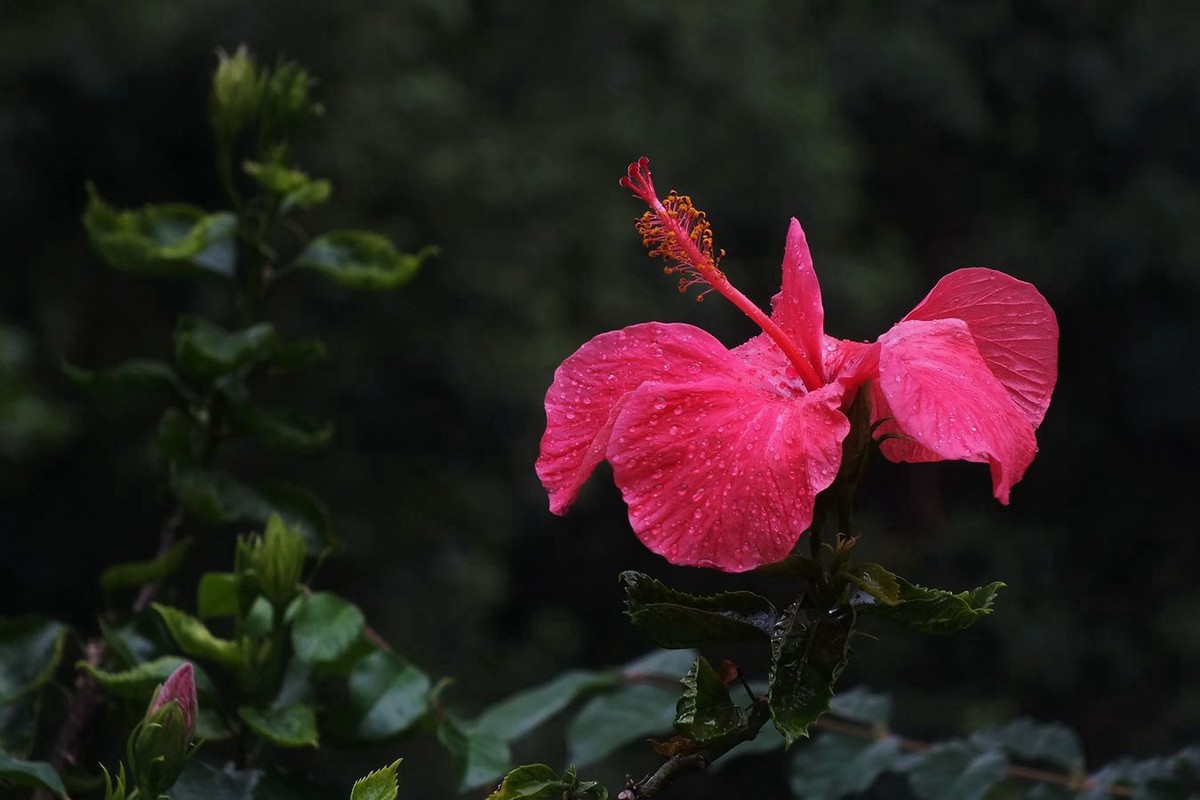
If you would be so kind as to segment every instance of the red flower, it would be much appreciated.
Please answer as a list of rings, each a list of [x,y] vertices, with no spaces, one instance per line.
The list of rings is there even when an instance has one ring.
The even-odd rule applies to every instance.
[[[162,709],[173,702],[178,706],[186,732],[185,739],[190,737],[195,729],[197,717],[197,696],[194,678],[194,670],[192,664],[185,661],[176,669],[156,691],[146,713],[146,718],[151,719]]]
[[[850,422],[842,411],[869,379],[874,420],[885,420],[878,430],[903,435],[883,442],[883,454],[893,461],[967,460],[990,463],[996,497],[1004,503],[1036,453],[1034,430],[1045,414],[1056,377],[1058,331],[1053,312],[1033,286],[990,269],[963,269],[946,276],[914,310],[873,344],[826,337],[820,291],[804,234],[797,220],[791,221],[784,253],[782,291],[774,299],[770,318],[730,284],[718,264],[709,223],[685,195],[658,199],[645,158],[631,165],[622,183],[651,207],[637,224],[652,255],[666,259],[668,275],[679,271],[681,292],[700,282],[731,300],[765,332],[731,351],[702,329],[679,323],[643,323],[595,337],[562,363],[546,396],[547,427],[536,466],[555,514],[565,513],[597,463],[608,460],[628,507],[631,526],[645,545],[671,562],[739,572],[784,558],[812,522],[815,497],[836,479]]]

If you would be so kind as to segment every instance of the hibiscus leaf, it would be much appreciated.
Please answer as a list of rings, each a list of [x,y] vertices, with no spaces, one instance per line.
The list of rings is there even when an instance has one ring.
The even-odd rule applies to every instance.
[[[369,741],[384,739],[409,729],[424,716],[429,707],[430,680],[425,673],[393,653],[377,650],[359,659],[351,669],[347,678],[349,707],[354,719],[353,733],[358,739]]]
[[[150,560],[120,564],[107,568],[100,577],[101,588],[107,594],[152,583],[169,577],[181,564],[192,542],[192,539],[181,539],[161,554]]]
[[[69,630],[64,624],[50,619],[38,617],[24,617],[13,619],[0,619],[0,704],[7,704],[38,690],[50,681],[59,664]]]
[[[238,707],[238,715],[255,734],[278,746],[287,748],[314,747],[318,746],[318,735],[316,718],[313,709],[306,705],[292,705],[279,708],[259,709],[249,706]]]
[[[153,602],[152,607],[159,614],[171,635],[184,653],[190,656],[211,660],[231,669],[241,667],[245,662],[245,655],[238,642],[219,638],[214,635],[202,621],[178,609]]]
[[[411,279],[423,262],[437,250],[429,246],[414,254],[400,253],[386,236],[364,231],[336,231],[319,236],[310,241],[295,261],[296,268],[310,269],[348,288],[366,290],[385,290],[397,288]]]
[[[806,736],[809,726],[828,709],[833,693],[833,686],[847,662],[855,619],[852,611],[846,615],[818,613],[815,619],[808,619],[796,601],[784,612],[776,625],[771,638],[772,663],[770,668],[768,697],[773,721],[789,747],[799,737]]]
[[[896,576],[878,564],[867,563],[863,564],[848,565],[842,574],[847,580],[879,602],[887,606],[896,606],[901,602],[899,581]]]
[[[396,800],[398,794],[397,769],[402,760],[398,759],[390,765],[386,767],[371,773],[355,782],[351,794],[351,800]]]
[[[891,769],[902,752],[899,740],[891,735],[878,739],[863,739],[831,734],[827,734],[817,738],[813,743],[801,749],[792,763],[790,783],[794,795],[809,800],[832,800],[864,792],[885,772]]]
[[[0,750],[0,785],[11,784],[32,788],[45,789],[61,797],[66,797],[66,790],[59,776],[49,763],[24,760]]]
[[[510,742],[520,738],[563,709],[581,695],[592,690],[617,687],[621,678],[614,673],[591,672],[575,670],[560,675],[545,684],[517,693],[485,710],[476,721],[476,729],[499,736]]]
[[[918,759],[908,770],[908,783],[919,800],[981,800],[996,785],[1005,779],[1008,773],[1008,762],[1003,754],[994,750],[980,751],[959,740],[937,745]]]
[[[190,315],[180,316],[174,335],[176,361],[183,371],[199,378],[214,379],[237,371],[257,361],[265,360],[273,354],[279,343],[274,328],[268,323],[259,323],[240,330],[229,331],[201,317]]]
[[[185,395],[186,390],[172,367],[166,363],[151,359],[133,359],[106,369],[88,370],[63,361],[60,366],[65,377],[82,390],[95,397],[107,399],[121,399],[141,393],[165,390]]]
[[[993,726],[974,732],[970,738],[971,744],[984,749],[1001,749],[1023,760],[1044,761],[1070,772],[1079,772],[1084,769],[1085,763],[1082,744],[1077,734],[1062,724],[1052,723],[1041,723],[1023,716],[1002,726]]]
[[[902,578],[896,577],[899,587],[899,604],[887,606],[868,593],[858,595],[850,601],[858,613],[887,618],[922,633],[937,634],[951,633],[968,627],[981,617],[993,613],[992,605],[1000,589],[1007,585],[998,581],[969,591],[954,593],[944,590],[926,588],[912,584]]]
[[[642,573],[627,571],[619,576],[626,589],[627,614],[638,629],[661,647],[677,649],[719,642],[768,641],[779,614],[768,600],[752,592],[742,591],[727,592],[709,596],[696,596],[677,591]]]
[[[708,661],[702,657],[697,659],[683,680],[684,691],[676,706],[675,730],[696,744],[705,745],[728,741],[745,733],[747,729],[747,718],[743,709],[735,705],[726,686]]]
[[[454,760],[459,780],[459,791],[478,788],[493,782],[507,771],[510,765],[510,751],[507,743],[501,738],[485,732],[475,730],[465,725],[452,714],[445,714],[437,730],[437,739],[450,753]]]
[[[572,776],[560,776],[551,768],[543,764],[521,765],[507,774],[498,788],[488,796],[487,800],[546,800],[568,796],[575,783]]]
[[[89,201],[83,217],[83,223],[93,249],[102,261],[113,268],[137,275],[163,277],[214,275],[228,278],[233,276],[236,258],[235,236],[237,228],[237,216],[227,212],[210,214],[197,207],[180,204],[149,205],[137,210],[118,210],[106,204],[93,185],[88,185]]]
[[[231,401],[234,419],[240,430],[256,437],[269,446],[276,449],[302,453],[318,452],[326,447],[333,438],[333,425],[329,420],[321,421],[314,420],[299,412],[288,408],[267,408],[240,400]]]

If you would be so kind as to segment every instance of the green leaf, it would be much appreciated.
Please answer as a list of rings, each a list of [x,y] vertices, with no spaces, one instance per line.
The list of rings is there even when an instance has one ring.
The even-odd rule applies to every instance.
[[[316,718],[313,709],[306,705],[293,705],[280,708],[260,709],[249,706],[238,707],[238,713],[241,718],[254,733],[272,743],[285,748],[318,747],[318,734]]]
[[[22,698],[0,706],[0,750],[5,750],[14,755],[26,756],[32,751],[41,702],[39,694],[28,694]]]
[[[744,733],[748,727],[745,711],[733,703],[728,690],[707,659],[702,657],[697,659],[691,669],[683,679],[684,692],[677,702],[674,724],[676,731],[697,743],[706,745],[729,740]]]
[[[279,482],[267,483],[254,487],[241,483],[226,473],[206,470],[180,469],[171,475],[171,487],[176,497],[186,510],[200,521],[215,524],[235,522],[248,522],[265,525],[273,513],[278,514],[288,526],[296,529],[303,535],[309,554],[318,554],[338,544],[331,534],[328,514],[322,503],[306,489]]]
[[[273,327],[268,323],[260,323],[237,331],[229,331],[201,317],[186,315],[180,318],[174,333],[176,362],[183,371],[198,378],[213,379],[233,373],[251,364],[269,358],[279,343]]]
[[[292,643],[297,658],[307,663],[318,664],[335,661],[355,644],[364,626],[364,614],[354,605],[333,593],[315,593],[301,601],[292,622]]]
[[[202,618],[208,618],[237,615],[239,609],[237,576],[227,572],[210,572],[203,575],[199,582],[197,590],[197,605],[198,615]]]
[[[994,726],[977,731],[970,738],[970,743],[981,749],[1001,749],[1022,760],[1041,761],[1047,762],[1071,773],[1083,771],[1085,760],[1081,741],[1075,732],[1063,725],[1040,723],[1028,718],[1019,718],[1001,726]]]
[[[634,683],[614,692],[593,696],[569,725],[567,731],[568,760],[579,767],[597,762],[627,744],[672,731],[676,715],[677,690],[648,683]]]
[[[695,596],[673,590],[647,575],[627,570],[620,577],[626,591],[627,614],[637,629],[663,648],[682,648],[719,642],[768,641],[779,613],[769,601],[753,593],[744,591],[728,592],[710,596]]]
[[[165,410],[160,418],[156,429],[154,447],[157,455],[165,465],[170,467],[179,466],[189,466],[195,463],[200,449],[201,432],[190,416],[179,408],[172,407]]]
[[[267,445],[276,449],[305,453],[317,452],[325,448],[332,439],[334,430],[331,421],[318,422],[297,411],[286,408],[267,408],[246,402],[231,403],[234,418],[240,431],[257,437]]]
[[[358,660],[350,671],[348,678],[349,700],[357,720],[354,729],[355,736],[368,741],[387,738],[405,731],[422,718],[428,709],[428,696],[431,685],[429,679],[424,673],[395,654],[377,650]]]
[[[901,602],[899,581],[896,576],[878,564],[870,563],[850,565],[841,574],[850,582],[879,602],[887,606],[896,606]]]
[[[38,617],[0,618],[0,705],[11,703],[28,694],[35,692],[50,681],[61,659],[65,642],[69,629],[64,624],[50,619]]]
[[[256,769],[238,770],[231,763],[219,768],[196,758],[191,758],[185,765],[181,775],[169,792],[170,800],[328,800],[329,794],[318,787],[305,775],[284,775],[274,771],[266,772]]]
[[[461,792],[492,783],[507,771],[510,764],[510,753],[507,743],[501,738],[466,727],[451,714],[445,714],[437,730],[438,739],[451,754],[455,762]]]
[[[159,613],[173,638],[185,654],[199,658],[211,660],[228,668],[237,668],[243,665],[245,660],[242,649],[237,642],[221,639],[213,635],[202,621],[177,609],[153,602],[152,608]]]
[[[678,680],[689,670],[699,654],[694,648],[686,650],[657,650],[651,651],[629,662],[620,668],[620,673],[633,680],[639,680],[648,677],[658,677]]]
[[[140,664],[130,669],[116,672],[108,672],[100,669],[85,661],[78,662],[77,666],[90,673],[107,693],[120,698],[148,702],[155,689],[169,677],[186,660],[175,656],[164,656],[154,660]],[[198,694],[202,697],[215,697],[215,688],[206,674],[198,667],[193,664],[195,681]]]
[[[551,768],[543,764],[535,764],[518,767],[507,774],[499,787],[488,796],[487,800],[556,800],[568,795],[576,781],[562,778]]]
[[[847,662],[854,626],[853,615],[820,614],[815,621],[803,619],[798,600],[785,611],[773,633],[771,644],[772,659],[769,676],[769,702],[773,721],[789,747],[799,737],[806,736],[809,726],[828,709],[834,684]]]
[[[103,591],[109,594],[123,590],[142,586],[162,580],[172,575],[182,562],[191,543],[191,539],[181,539],[165,552],[152,560],[115,565],[105,570],[101,575],[100,582]]]
[[[291,168],[277,161],[258,162],[246,161],[243,165],[245,172],[260,184],[270,194],[279,198],[279,210],[283,215],[295,208],[312,208],[327,201],[332,190],[328,180],[311,180],[307,174],[297,169]]]
[[[106,204],[93,186],[88,184],[89,200],[82,220],[93,249],[101,260],[115,269],[140,276],[175,277],[214,275],[229,278],[233,276],[236,257],[235,235],[237,228],[237,217],[229,212],[209,213],[197,207],[181,204],[148,205],[138,210],[117,210]]]
[[[0,784],[8,783],[31,788],[48,790],[61,797],[66,796],[66,790],[59,776],[49,763],[28,761],[18,758],[0,750]]]
[[[149,359],[134,359],[107,369],[89,370],[78,367],[64,361],[60,365],[63,373],[71,383],[92,396],[104,399],[124,399],[141,393],[163,391],[186,395],[187,391],[171,366],[163,362]]]
[[[477,720],[475,726],[478,730],[495,735],[509,742],[519,739],[565,708],[583,693],[600,688],[619,686],[619,677],[609,673],[572,671],[563,674],[540,686],[517,693],[485,710]]]
[[[890,721],[891,701],[887,695],[873,693],[860,686],[836,695],[830,700],[830,712],[844,719],[875,727],[886,727]]]
[[[891,769],[902,752],[899,741],[894,737],[879,739],[860,739],[826,733],[798,751],[792,763],[790,781],[793,794],[806,800],[833,800],[866,791],[883,773]]]
[[[283,375],[296,373],[328,360],[329,354],[325,344],[319,340],[299,340],[279,344],[269,361],[269,373],[276,375]]]
[[[397,288],[412,278],[425,259],[437,252],[435,248],[427,247],[415,254],[404,254],[397,251],[391,241],[378,234],[362,231],[336,231],[313,238],[296,259],[295,266],[302,269],[310,269],[348,288],[368,290],[387,290]]]
[[[710,765],[709,770],[721,770],[732,761],[743,757],[771,753],[784,748],[785,744],[783,737],[774,726],[763,726],[752,740],[742,742],[731,749]]]
[[[1004,755],[996,751],[978,751],[960,740],[937,745],[918,759],[908,770],[908,783],[919,800],[980,800],[996,785],[1007,777],[1008,763]]]
[[[403,759],[398,759],[390,765],[371,773],[355,782],[351,794],[351,800],[396,800],[398,795],[397,768]]]
[[[883,617],[923,633],[936,634],[952,633],[970,626],[979,618],[993,612],[992,604],[1001,588],[1005,587],[1004,582],[996,582],[968,591],[955,594],[944,590],[931,589],[914,585],[901,578],[896,578],[900,587],[900,604],[891,606],[879,603],[871,596],[855,598],[852,603],[858,613]]]

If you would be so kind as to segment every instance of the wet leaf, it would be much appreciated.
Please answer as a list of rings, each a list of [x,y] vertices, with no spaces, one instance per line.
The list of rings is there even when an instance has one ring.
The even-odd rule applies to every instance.
[[[809,726],[829,708],[835,682],[847,663],[854,626],[854,615],[819,614],[814,621],[806,618],[797,602],[786,610],[775,627],[771,642],[772,659],[770,668],[768,697],[773,721],[789,747],[799,737],[806,736]]]
[[[351,800],[396,800],[398,793],[397,768],[403,759],[399,759],[386,767],[371,773],[355,782],[351,792]]]
[[[705,745],[726,741],[745,733],[747,729],[747,719],[744,710],[733,703],[729,691],[709,662],[702,657],[697,659],[692,668],[683,679],[684,692],[677,702],[674,724],[676,731],[697,744]]]
[[[900,604],[891,606],[876,602],[873,597],[857,598],[851,602],[858,613],[886,618],[923,633],[936,634],[952,633],[970,626],[979,618],[991,614],[993,610],[992,605],[1000,589],[1005,587],[1004,582],[995,582],[966,592],[952,593],[948,591],[917,586],[897,577],[900,588]]]
[[[627,571],[620,576],[626,591],[627,614],[639,630],[660,646],[668,648],[682,648],[720,642],[768,641],[779,613],[769,601],[753,593],[744,591],[728,592],[710,596],[696,596],[673,590],[653,578],[637,572]]]

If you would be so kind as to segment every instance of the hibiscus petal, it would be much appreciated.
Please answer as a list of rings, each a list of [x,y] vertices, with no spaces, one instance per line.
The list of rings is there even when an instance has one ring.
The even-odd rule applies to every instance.
[[[547,423],[535,469],[549,495],[551,512],[563,515],[574,501],[581,486],[604,456],[610,433],[624,396],[647,380],[688,382],[714,370],[725,374],[736,361],[719,341],[703,330],[687,324],[651,322],[599,335],[586,343],[559,366],[545,399]]]
[[[1013,396],[1018,406],[1035,427],[1040,424],[1046,412],[1057,377],[1058,343],[1059,333],[1055,314],[1045,299],[1033,285],[997,271],[984,268],[959,269],[943,278],[904,320],[961,319],[966,323],[977,347],[989,369]]]
[[[798,220],[792,218],[788,231],[783,262],[782,289],[772,300],[772,318],[800,347],[808,357],[813,367],[819,372],[822,366],[823,322],[823,308],[820,288],[814,269],[810,252],[804,232]]]
[[[643,544],[673,563],[739,572],[783,559],[812,522],[814,497],[836,479],[841,457],[841,443],[849,431],[849,422],[839,410],[843,388],[835,383],[806,395],[784,395],[746,374],[735,371],[686,385],[647,383],[629,395],[614,425],[606,454],[628,507],[630,523]]]
[[[940,458],[990,463],[996,499],[1007,504],[1011,487],[1020,480],[1037,450],[1034,427],[1012,393],[993,375],[975,343],[967,323],[955,318],[930,321],[902,321],[880,338],[879,387],[901,432]],[[905,460],[903,444],[891,441],[884,443],[884,454],[894,460]]]

